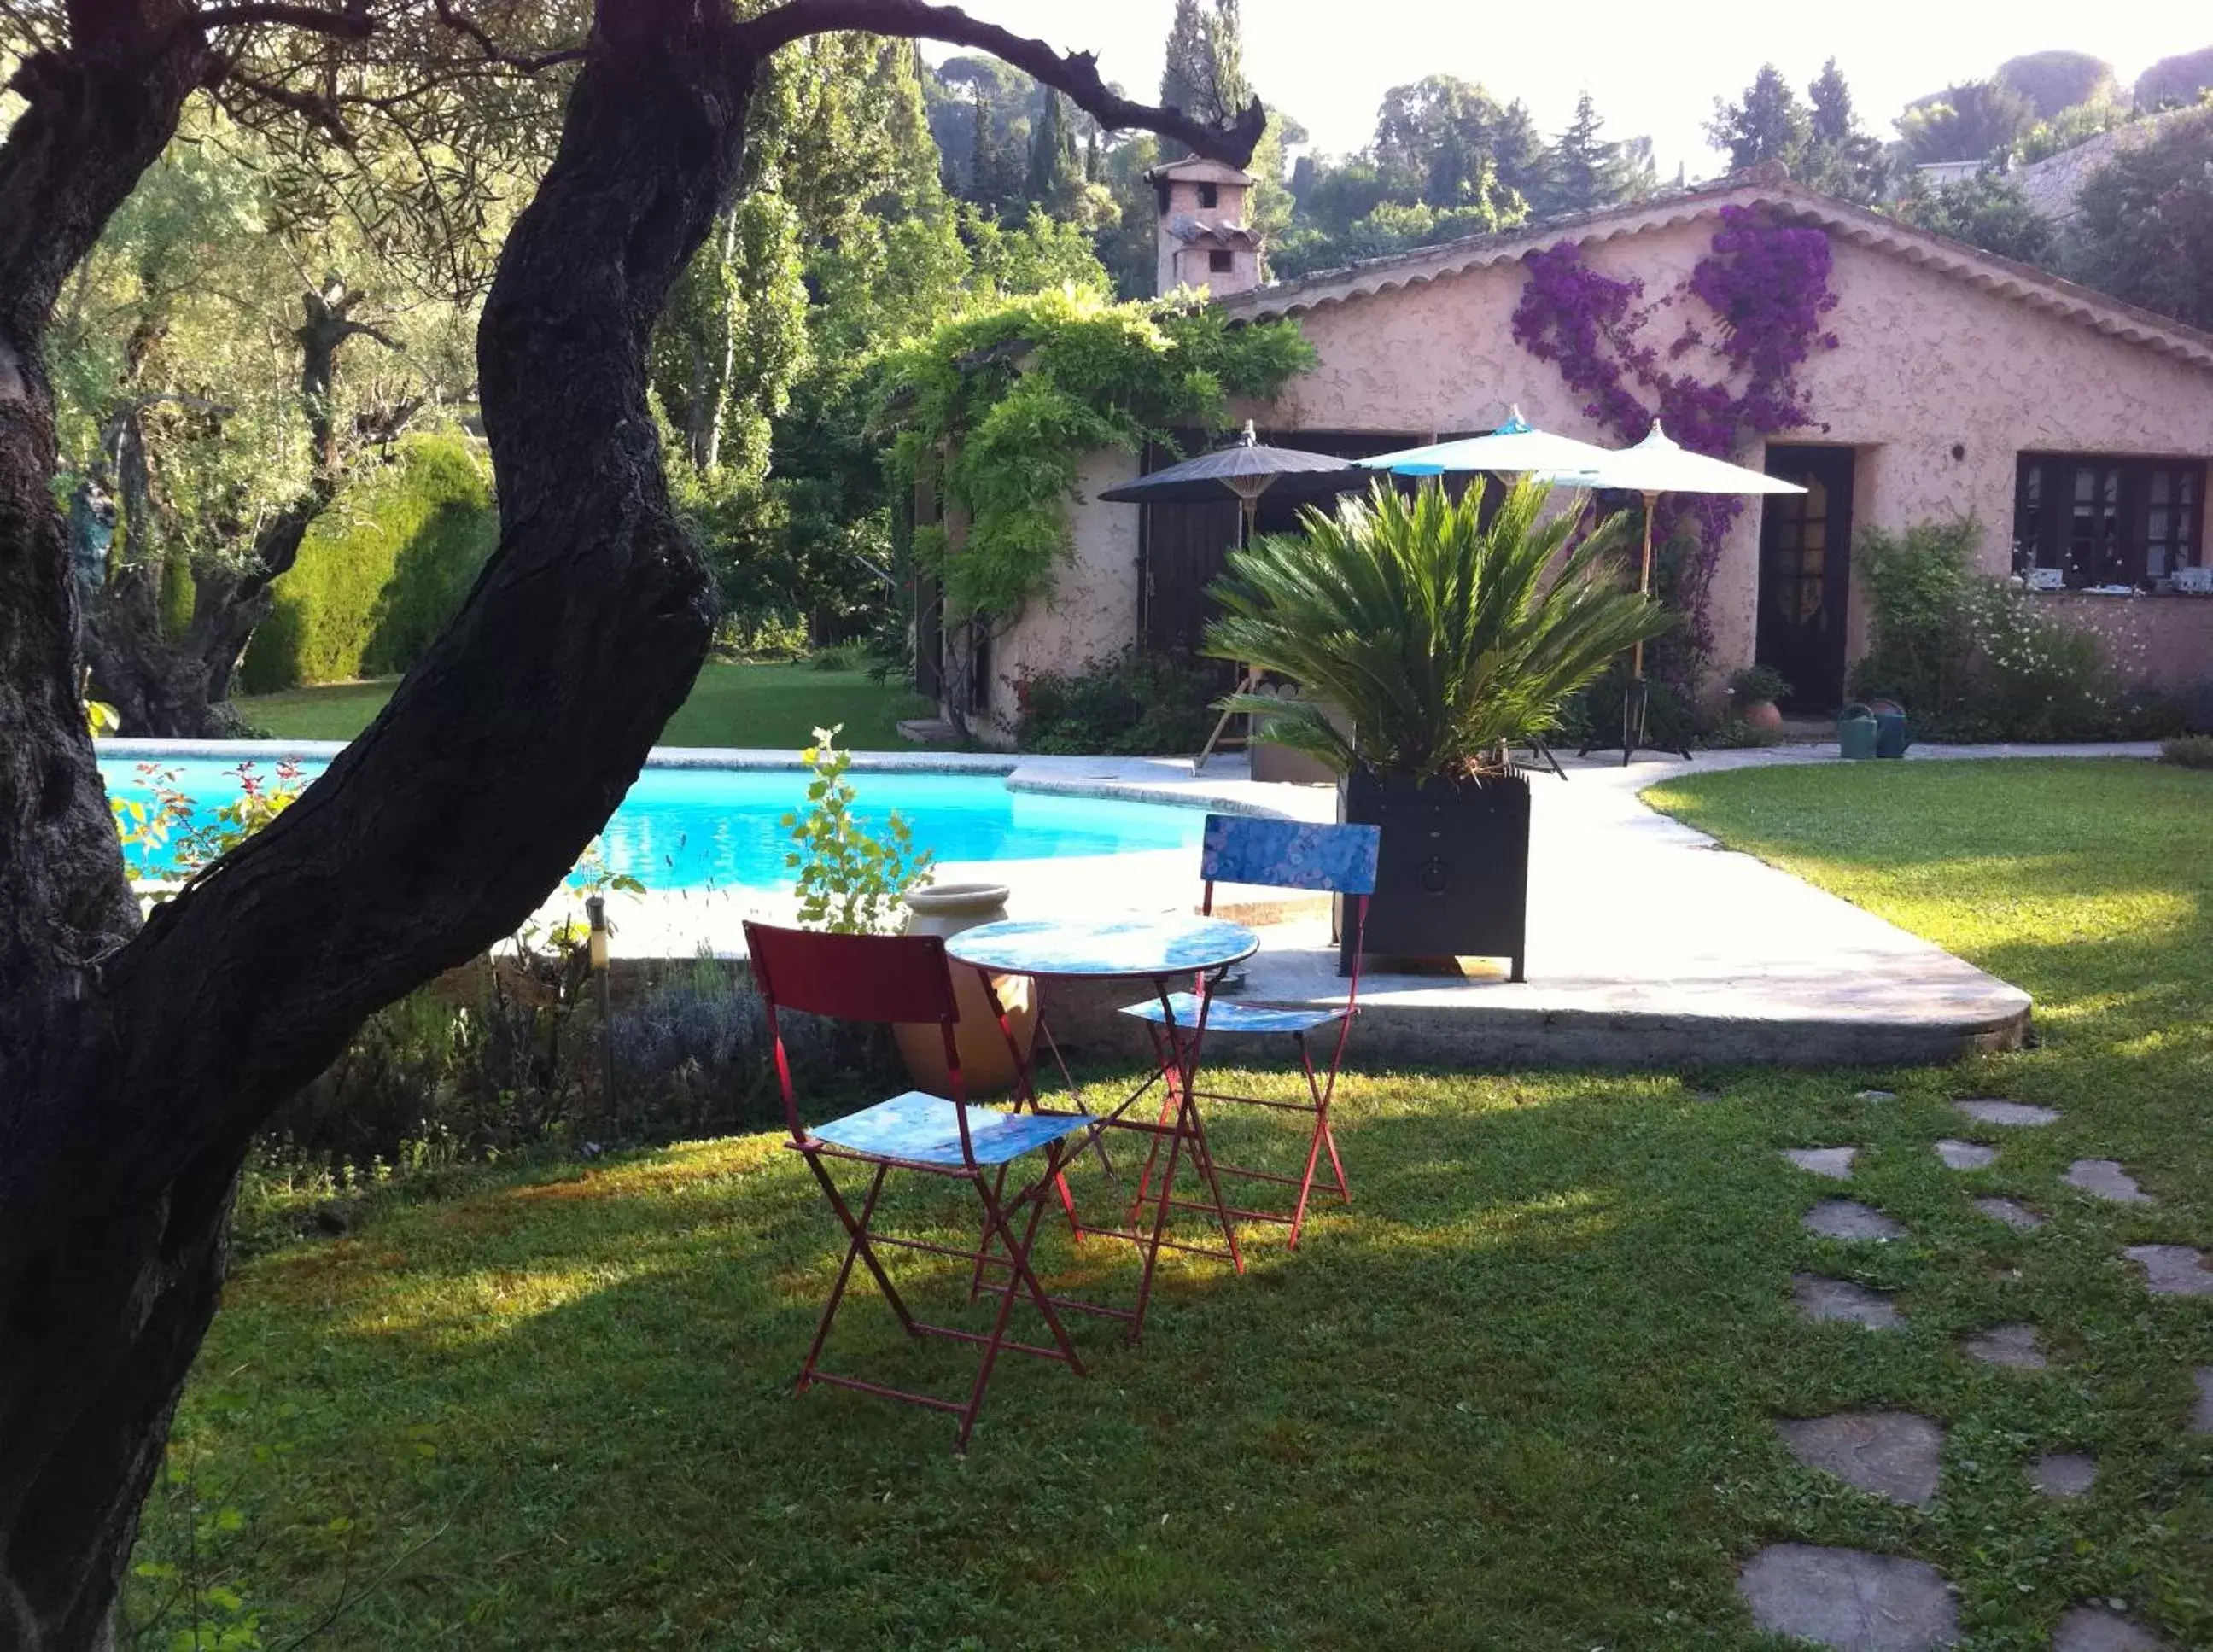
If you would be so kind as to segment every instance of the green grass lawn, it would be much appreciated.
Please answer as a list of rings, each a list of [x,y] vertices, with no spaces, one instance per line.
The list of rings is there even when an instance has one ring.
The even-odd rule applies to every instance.
[[[797,749],[810,742],[814,727],[843,723],[842,743],[851,750],[898,750],[907,747],[894,726],[899,719],[932,715],[935,708],[897,682],[877,684],[863,671],[818,671],[802,664],[737,664],[710,661],[703,669],[692,694],[666,725],[660,743],[674,746],[719,746]],[[348,741],[361,731],[389,699],[397,679],[319,686],[239,699],[236,705],[249,722],[279,738]]]
[[[1956,1586],[1971,1647],[2039,1649],[2070,1603],[2113,1597],[2180,1648],[2213,1646],[2213,1438],[2186,1436],[2192,1367],[2213,1363],[2213,1301],[2147,1298],[2119,1259],[2126,1243],[2212,1243],[2213,777],[2131,763],[1831,765],[1701,776],[1663,788],[1662,805],[1992,966],[2037,995],[2041,1047],[1942,1070],[1478,1075],[1363,1073],[1351,1080],[1340,1131],[1358,1204],[1325,1212],[1295,1258],[1264,1240],[1245,1279],[1203,1261],[1170,1263],[1141,1350],[1081,1324],[1091,1378],[1009,1357],[965,1461],[951,1455],[949,1419],[835,1391],[789,1389],[840,1246],[802,1167],[768,1136],[696,1143],[585,1168],[514,1175],[444,1200],[387,1208],[342,1239],[288,1245],[241,1268],[198,1366],[140,1557],[221,1585],[210,1618],[258,1612],[264,1639],[346,1648],[1208,1648],[1760,1649],[1732,1586],[1741,1560],[1773,1540],[1846,1544],[1927,1558]],[[1940,1496],[1926,1510],[1885,1504],[1794,1464],[1770,1419],[1866,1406],[1917,1409],[1951,1429]],[[1867,1149],[1851,1191],[1907,1225],[1906,1240],[1853,1247],[1806,1234],[1800,1215],[1837,1188],[1784,1166],[1775,1149],[1850,1143]],[[841,1323],[841,1366],[954,1391],[970,1369],[959,1348],[906,1345],[866,1295]],[[1904,1332],[1801,1324],[1787,1300],[1790,1272],[1808,1267],[1899,1290]],[[2063,1357],[2034,1375],[1971,1364],[1954,1350],[1964,1333],[2026,1319]],[[2121,1158],[2161,1203],[2125,1210],[2067,1196],[2054,1178],[2076,1156]],[[1989,1093],[2064,1107],[2061,1125],[2001,1136],[1953,1113],[1947,1098]],[[2022,1470],[2042,1450],[2097,1453],[2098,1487],[2074,1503],[2038,1498]],[[1050,1268],[1082,1291],[1127,1290],[1133,1257],[1055,1241]],[[2003,1141],[1998,1165],[1966,1176],[1942,1168],[1929,1145],[1944,1135]],[[2042,1231],[2018,1235],[1972,1210],[1981,1192],[2015,1194],[2051,1214]],[[949,1301],[952,1265],[907,1259],[916,1291]],[[906,1214],[949,1235],[964,1206],[925,1194]],[[133,1584],[141,1615],[175,1600],[174,1577]],[[1220,1129],[1288,1147],[1283,1125]]]

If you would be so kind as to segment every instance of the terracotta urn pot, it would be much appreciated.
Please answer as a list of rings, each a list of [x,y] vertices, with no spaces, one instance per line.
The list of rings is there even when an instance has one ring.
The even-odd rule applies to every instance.
[[[1783,726],[1783,716],[1773,701],[1758,700],[1742,704],[1740,713],[1741,719],[1746,726],[1753,729],[1771,732],[1781,732]]]
[[[1015,1065],[977,969],[955,962],[951,966],[960,1015],[954,1039],[968,1099],[1009,1090],[1015,1080]],[[909,913],[905,932],[950,937],[965,930],[1005,918],[1008,887],[994,884],[953,882],[914,891],[905,897]],[[944,1097],[952,1094],[941,1034],[936,1025],[898,1024],[893,1028],[911,1080],[918,1089]],[[1038,1011],[1033,984],[1027,976],[993,975],[993,984],[1025,1060],[1035,1033]]]

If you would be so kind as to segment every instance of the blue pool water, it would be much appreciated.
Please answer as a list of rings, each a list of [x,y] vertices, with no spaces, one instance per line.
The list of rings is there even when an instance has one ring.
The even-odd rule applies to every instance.
[[[1000,776],[856,772],[850,777],[857,794],[856,816],[879,831],[887,811],[896,811],[908,822],[917,848],[934,850],[939,862],[1040,859],[1145,850],[1198,849],[1204,814],[1198,808],[1009,790]],[[808,776],[799,769],[757,771],[648,768],[635,784],[602,834],[611,869],[638,878],[650,889],[771,888],[790,882],[783,860],[790,841],[779,819],[803,803]],[[176,774],[172,784],[204,812],[237,796],[236,765],[229,760],[194,759],[161,764]],[[101,765],[112,796],[145,798],[149,791],[132,759],[103,759]],[[318,759],[301,765],[310,780],[325,766]],[[266,779],[275,766],[265,760],[255,768]]]

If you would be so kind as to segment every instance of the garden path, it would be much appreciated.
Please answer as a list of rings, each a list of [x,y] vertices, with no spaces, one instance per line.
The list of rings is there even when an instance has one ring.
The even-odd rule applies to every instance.
[[[1759,1550],[1740,1569],[1738,1590],[1759,1628],[1841,1652],[1920,1652],[1959,1643],[1958,1604],[1939,1570],[1912,1556],[1779,1542]],[[1944,1423],[1909,1412],[1874,1409],[1776,1421],[1780,1442],[1801,1464],[1880,1499],[1924,1509],[1941,1500],[1948,1433]],[[1817,1197],[1803,1220],[1808,1229],[1850,1247],[1905,1239],[1905,1228],[1871,1206],[1828,1195],[1824,1183],[1851,1180],[1856,1145],[1779,1151]],[[1910,1317],[1885,1293],[1823,1274],[1800,1271],[1789,1277],[1791,1293],[1808,1322],[1849,1321],[1871,1332],[1899,1332]],[[2165,1643],[2116,1610],[2095,1601],[2076,1605],[2059,1621],[2051,1643],[2053,1652],[2158,1652]],[[2039,1326],[2017,1323],[1995,1326],[1963,1339],[1956,1350],[1967,1359],[2031,1381],[2055,1363]],[[2193,1247],[2136,1246],[2123,1252],[2150,1296],[2213,1294],[2213,1272]],[[2049,1449],[2027,1464],[2028,1482],[2044,1497],[2074,1498],[2089,1495],[2099,1476],[2097,1459],[2082,1452]],[[2061,1111],[1992,1096],[1956,1100],[1954,1109],[1992,1131],[2040,1129],[2062,1124]],[[2112,1177],[2088,1181],[2070,1173],[2054,1183],[2051,1199],[2112,1200],[2112,1180],[2125,1183],[2131,1198],[2151,1202],[2111,1161],[2082,1161],[2106,1165]],[[2213,1433],[2213,1366],[2192,1371],[2197,1404],[2182,1425],[2189,1433]],[[1972,1202],[1984,1214],[2027,1232],[2045,1221],[2016,1201],[1984,1197]],[[1971,1161],[1945,1161],[1962,1173],[1988,1169],[2002,1155],[1995,1146]],[[1887,1100],[1879,1092],[1862,1092],[1862,1103]]]

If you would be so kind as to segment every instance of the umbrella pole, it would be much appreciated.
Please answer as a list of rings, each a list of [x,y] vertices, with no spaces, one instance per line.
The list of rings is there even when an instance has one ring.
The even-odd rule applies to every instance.
[[[1643,674],[1643,643],[1641,638],[1633,645],[1631,678],[1625,688],[1623,704],[1622,765],[1627,766],[1645,735],[1648,692]],[[1657,495],[1649,491],[1643,494],[1643,513],[1638,591],[1641,597],[1649,594],[1652,555],[1652,532]]]
[[[1258,493],[1239,493],[1240,521],[1237,549],[1248,549],[1257,510]],[[1220,741],[1235,712],[1224,710],[1193,762],[1193,776],[1199,773]],[[1257,674],[1248,666],[1241,666],[1239,680],[1232,693],[1242,693],[1257,687]],[[1249,716],[1244,748],[1249,753],[1252,747]]]

